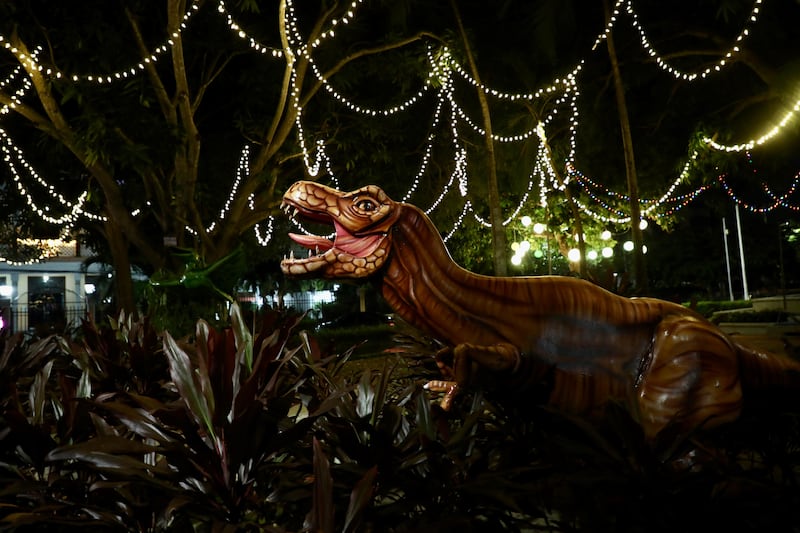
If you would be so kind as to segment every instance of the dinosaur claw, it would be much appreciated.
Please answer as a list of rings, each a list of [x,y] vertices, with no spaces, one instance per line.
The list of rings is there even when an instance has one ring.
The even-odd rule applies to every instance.
[[[440,401],[440,407],[445,411],[449,411],[453,401],[459,389],[457,382],[453,381],[433,380],[424,385],[424,389],[434,392],[444,392],[444,395]]]

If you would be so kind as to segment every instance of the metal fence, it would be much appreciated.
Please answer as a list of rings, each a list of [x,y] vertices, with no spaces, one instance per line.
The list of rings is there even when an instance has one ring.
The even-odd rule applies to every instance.
[[[80,325],[81,320],[88,317],[89,309],[84,302],[71,302],[51,308],[40,306],[25,305],[13,303],[0,308],[0,315],[3,327],[13,332],[24,332],[41,335],[52,333],[62,333]],[[282,295],[280,301],[272,296],[265,298],[262,304],[277,309],[292,309],[298,312],[308,312],[311,317],[316,315],[321,302],[330,302],[330,297],[312,292],[300,292]],[[252,303],[245,297],[239,300],[243,303]]]
[[[87,318],[87,307],[83,304],[67,304],[56,309],[48,309],[13,304],[2,312],[3,321],[12,332],[24,332],[40,334],[61,333],[78,326],[83,318]]]

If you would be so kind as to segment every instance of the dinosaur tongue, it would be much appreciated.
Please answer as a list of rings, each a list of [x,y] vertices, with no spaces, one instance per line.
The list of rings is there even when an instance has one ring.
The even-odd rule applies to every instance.
[[[356,257],[366,257],[372,253],[377,247],[383,236],[379,234],[362,237],[358,237],[351,234],[344,228],[335,221],[333,222],[336,229],[336,233],[335,246],[336,248]]]
[[[361,237],[354,236],[350,233],[336,221],[334,221],[336,232],[335,240],[332,242],[326,238],[312,235],[303,235],[292,233],[289,234],[290,238],[297,243],[309,249],[313,250],[317,249],[321,252],[326,252],[335,246],[337,249],[356,257],[365,257],[371,254],[377,247],[383,235],[376,235]]]
[[[318,249],[323,252],[328,250],[333,247],[333,242],[323,237],[312,235],[304,235],[293,233],[289,233],[289,237],[300,245],[312,250]]]

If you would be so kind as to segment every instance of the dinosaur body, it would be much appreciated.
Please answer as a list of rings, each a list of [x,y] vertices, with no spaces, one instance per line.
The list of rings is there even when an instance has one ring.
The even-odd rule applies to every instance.
[[[593,413],[611,399],[623,402],[639,420],[648,438],[653,438],[670,425],[686,431],[701,427],[710,428],[735,420],[742,411],[744,399],[761,389],[800,388],[800,365],[792,359],[755,351],[736,343],[700,315],[680,305],[652,298],[624,298],[581,279],[558,276],[524,277],[495,277],[473,274],[453,262],[437,230],[424,212],[409,204],[392,201],[379,187],[369,186],[346,193],[312,182],[296,182],[284,195],[284,206],[290,214],[316,221],[333,223],[337,233],[333,241],[312,236],[291,235],[296,242],[317,252],[304,259],[284,259],[282,269],[288,275],[332,278],[373,277],[380,285],[383,296],[396,313],[406,321],[445,343],[451,352],[442,366],[444,379],[427,384],[431,390],[446,392],[442,404],[446,409],[455,393],[488,370],[499,388],[515,391],[534,390],[541,392],[540,400],[557,408],[576,413]]]

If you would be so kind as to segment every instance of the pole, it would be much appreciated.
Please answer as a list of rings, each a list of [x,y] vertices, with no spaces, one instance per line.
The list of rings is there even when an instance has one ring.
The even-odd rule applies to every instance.
[[[727,274],[727,280],[729,293],[729,297],[730,301],[734,301],[734,297],[732,285],[731,267],[730,262],[728,242],[727,238],[728,232],[726,225],[726,220],[723,216],[722,221],[723,235],[725,255],[725,259]]]
[[[783,226],[787,223],[782,223],[778,225],[778,237],[780,277],[780,287],[783,303],[783,311],[787,312],[786,278],[784,265],[783,238]]]
[[[738,202],[735,206],[735,212],[737,225],[738,241],[742,276],[743,294],[743,299],[748,300],[750,299],[748,288],[743,244]]]

